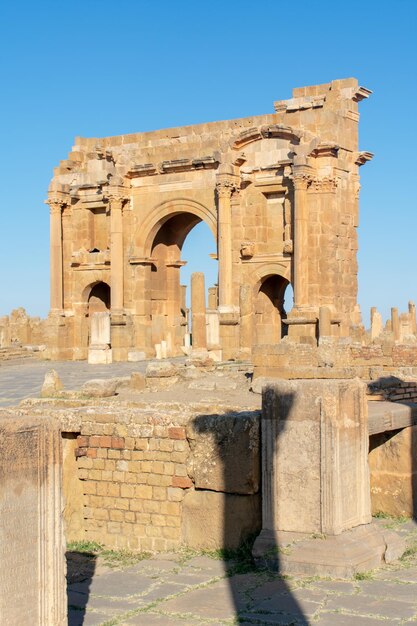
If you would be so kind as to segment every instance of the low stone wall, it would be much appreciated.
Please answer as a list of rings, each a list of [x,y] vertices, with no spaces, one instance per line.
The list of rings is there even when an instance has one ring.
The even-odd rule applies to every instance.
[[[84,538],[120,548],[161,551],[175,549],[184,544],[194,548],[236,547],[244,538],[260,529],[261,522],[260,501],[260,484],[259,411],[239,412],[203,405],[155,405],[134,409],[125,407],[96,409],[92,407],[59,413],[68,447],[74,446],[75,463],[67,459],[67,468],[76,473],[79,489],[74,487],[73,476],[64,483],[67,539]],[[84,519],[84,529],[79,529],[80,518]]]
[[[417,343],[408,344],[392,343],[364,345],[354,342],[349,338],[335,339],[337,338],[320,338],[318,343],[313,339],[308,343],[298,343],[285,339],[276,345],[260,346],[254,348],[253,355],[254,378],[263,377],[290,379],[314,379],[351,378],[358,377],[364,380],[375,380],[380,377],[395,375],[401,378],[413,376],[417,379]]]

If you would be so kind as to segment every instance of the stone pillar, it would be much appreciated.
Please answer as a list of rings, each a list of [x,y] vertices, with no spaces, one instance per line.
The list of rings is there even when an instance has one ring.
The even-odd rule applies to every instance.
[[[208,289],[208,309],[217,309],[218,303],[218,291],[217,286],[213,286]]]
[[[0,465],[1,487],[0,510],[0,622],[5,625],[62,626],[67,624],[67,607],[65,569],[65,544],[63,531],[62,473],[61,435],[55,421],[44,416],[35,418],[2,416],[0,428]]]
[[[416,306],[414,302],[410,301],[408,304],[409,315],[410,321],[411,332],[415,335],[417,331],[416,310]]]
[[[218,250],[219,272],[219,307],[228,307],[232,306],[232,237],[231,212],[231,196],[235,186],[234,177],[226,174],[219,174],[217,180],[216,186],[218,201]]]
[[[63,308],[63,269],[62,246],[62,210],[65,204],[60,198],[49,198],[46,202],[50,208],[50,300],[51,312],[61,312]]]
[[[381,314],[377,311],[376,307],[371,307],[371,340],[375,339],[382,333],[383,327],[382,319]]]
[[[251,353],[253,338],[253,301],[252,286],[245,284],[240,287],[239,297],[240,309],[240,351],[243,357],[248,357]]]
[[[293,246],[294,250],[293,261],[293,268],[294,306],[298,308],[309,305],[308,288],[308,216],[307,189],[310,178],[308,173],[309,168],[302,166],[296,166],[294,169],[293,179],[294,193],[294,229]]]
[[[345,530],[371,521],[369,472],[367,463],[368,445],[367,412],[364,384],[357,380],[309,380],[289,381],[279,380],[264,391],[262,420],[263,474],[263,505],[264,527],[278,530],[311,533],[338,534]]]
[[[193,350],[207,350],[206,327],[206,316],[205,293],[205,289],[204,274],[200,272],[192,273],[191,280],[191,303],[192,325],[192,346]]]
[[[331,312],[329,307],[319,307],[319,338],[323,337],[327,337],[331,336],[332,332],[331,327]]]
[[[369,440],[365,384],[357,379],[353,380],[316,380],[278,381],[266,387],[263,392],[261,427],[262,435],[262,531],[255,543],[253,553],[258,563],[278,564],[281,573],[330,574],[343,577],[379,566],[388,555],[391,539],[371,524],[370,485],[368,463]],[[400,555],[404,545],[395,537],[392,545],[397,546]],[[288,556],[282,548],[290,545]]]
[[[392,307],[394,308],[391,308],[391,319],[392,329],[394,341],[399,341],[400,337],[400,332],[399,319],[398,310],[396,307]]]
[[[123,312],[124,305],[123,296],[124,283],[123,266],[123,233],[122,210],[124,198],[118,195],[109,194],[111,226],[110,248],[111,256],[111,307],[112,313],[119,314]]]

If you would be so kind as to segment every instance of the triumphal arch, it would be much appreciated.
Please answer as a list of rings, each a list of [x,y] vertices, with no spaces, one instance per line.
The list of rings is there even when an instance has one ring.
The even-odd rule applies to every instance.
[[[212,287],[206,313],[207,326],[211,333],[206,347],[222,359],[249,357],[254,346],[279,342],[285,334],[300,342],[316,335],[321,311],[325,311],[332,336],[347,336],[350,326],[357,322],[357,242],[359,179],[358,168],[372,156],[358,149],[358,103],[371,93],[352,78],[293,90],[292,99],[274,102],[275,112],[253,117],[105,138],[77,138],[70,155],[55,170],[48,194],[51,224],[51,358],[85,359],[92,346],[115,360],[124,360],[135,351],[154,356],[156,344],[166,343],[168,356],[182,354],[187,345],[187,313],[183,289],[180,284],[181,252],[186,235],[202,220],[209,226],[217,243],[218,285]],[[284,292],[291,283],[295,300],[291,310],[284,310]]]

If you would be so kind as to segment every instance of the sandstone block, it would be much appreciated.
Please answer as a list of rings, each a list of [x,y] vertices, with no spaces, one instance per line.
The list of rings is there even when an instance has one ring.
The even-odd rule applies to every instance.
[[[128,361],[131,362],[135,362],[142,361],[146,359],[146,353],[143,351],[134,350],[130,350],[128,353]]]
[[[110,379],[91,379],[83,384],[81,388],[81,393],[84,395],[94,397],[107,397],[114,396],[116,392],[117,384],[116,380]]]
[[[172,377],[177,375],[178,369],[175,365],[168,361],[164,362],[150,362],[147,367],[146,372],[146,378],[167,378]]]
[[[181,528],[182,542],[191,548],[199,549],[236,548],[250,535],[259,530],[261,525],[261,519],[260,500],[258,495],[236,495],[206,491],[197,491],[191,490],[185,494],[183,502],[182,524]]]
[[[142,391],[147,388],[146,387],[146,381],[145,377],[142,373],[138,372],[134,372],[131,374],[130,381],[130,388],[136,391]]]
[[[202,415],[195,418],[193,422],[187,426],[187,437],[189,441],[191,452],[188,467],[189,475],[193,478],[196,488],[240,494],[256,494],[259,488],[260,472],[260,431],[259,426],[260,416],[258,411],[253,412],[231,413],[223,415]]]
[[[63,389],[63,385],[61,380],[57,372],[53,369],[45,373],[45,378],[41,390],[41,397],[52,397],[57,395]]]
[[[417,426],[412,426],[396,432],[374,435],[371,439],[371,450],[369,454],[369,462],[371,477],[371,500],[373,513],[383,512],[391,515],[413,517],[417,507],[414,494],[417,482],[417,469],[414,461],[417,457]]]

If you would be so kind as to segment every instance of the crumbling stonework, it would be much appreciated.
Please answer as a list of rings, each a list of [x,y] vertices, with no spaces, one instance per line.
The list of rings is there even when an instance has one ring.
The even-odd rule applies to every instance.
[[[61,405],[56,400],[37,409],[53,416],[63,429],[66,475],[64,479],[66,538],[93,540],[111,547],[158,551],[176,549],[183,545],[201,548],[237,547],[244,538],[260,529],[259,465],[260,461],[259,411],[241,412],[205,404],[195,405],[152,403],[133,408],[122,402],[115,406],[105,400],[88,403],[72,402]],[[246,456],[239,471],[236,449]],[[204,446],[208,454],[201,454]]]

